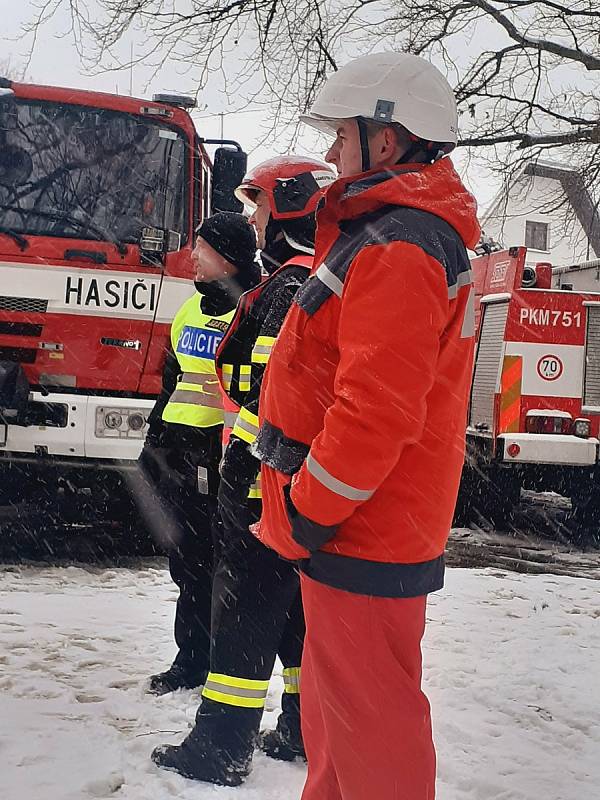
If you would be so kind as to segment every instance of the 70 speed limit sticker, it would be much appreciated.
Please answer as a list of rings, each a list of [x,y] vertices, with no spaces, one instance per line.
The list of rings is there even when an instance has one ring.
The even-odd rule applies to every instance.
[[[543,355],[537,362],[537,373],[544,381],[554,381],[561,377],[564,368],[562,360],[554,355]]]

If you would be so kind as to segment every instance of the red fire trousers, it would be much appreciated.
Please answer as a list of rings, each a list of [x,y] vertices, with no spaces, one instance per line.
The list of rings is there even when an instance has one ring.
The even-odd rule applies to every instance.
[[[302,729],[308,760],[308,774],[301,800],[433,800],[435,795],[435,752],[432,738],[429,702],[421,690],[421,640],[424,632],[426,597],[393,599],[354,594],[329,587],[302,575],[302,593],[307,628],[302,665]]]

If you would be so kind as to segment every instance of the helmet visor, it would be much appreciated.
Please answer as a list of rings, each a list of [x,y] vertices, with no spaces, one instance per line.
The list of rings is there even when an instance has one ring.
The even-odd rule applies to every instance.
[[[312,113],[304,115],[300,115],[299,122],[307,125],[325,134],[330,137],[335,137],[339,126],[343,120],[339,118],[328,118]]]
[[[257,205],[256,200],[258,193],[263,190],[259,187],[248,182],[247,184],[242,184],[235,189],[234,193],[236,198],[245,205],[246,205],[254,209]]]
[[[275,211],[278,215],[289,215],[300,216],[322,188],[333,182],[333,174],[328,170],[308,172],[288,178],[283,178],[278,180],[273,190],[273,199]]]

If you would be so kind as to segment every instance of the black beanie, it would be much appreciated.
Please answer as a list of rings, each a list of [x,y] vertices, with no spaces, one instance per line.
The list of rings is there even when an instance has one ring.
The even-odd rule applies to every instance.
[[[255,270],[255,259],[257,247],[256,235],[254,229],[242,214],[230,212],[220,212],[204,220],[204,221],[196,230],[196,235],[200,237],[205,241],[219,254],[238,269],[240,273]]]

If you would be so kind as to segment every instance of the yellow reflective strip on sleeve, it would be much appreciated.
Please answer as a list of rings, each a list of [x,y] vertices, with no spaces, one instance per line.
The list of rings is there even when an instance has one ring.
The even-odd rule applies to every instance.
[[[264,336],[259,336],[256,341],[252,351],[251,359],[252,363],[259,364],[264,364],[268,363],[271,352],[276,341],[276,337]]]
[[[275,343],[278,337],[266,336],[262,335],[257,337],[256,342],[257,345],[266,345],[272,347]]]
[[[233,434],[250,444],[256,440],[259,430],[259,417],[246,409],[243,406],[240,410],[233,429]]]
[[[239,707],[258,708],[264,707],[268,689],[269,681],[242,678],[213,673],[209,673],[202,692],[202,696],[217,702]]]
[[[249,391],[251,387],[251,364],[240,365],[239,386],[240,391]]]
[[[238,417],[253,426],[258,433],[259,425],[259,418],[255,413],[251,412],[246,408],[242,406],[240,409]]]
[[[240,425],[236,421],[236,425],[233,426],[232,434],[249,444],[253,444],[257,437],[253,434],[248,432]]]
[[[263,352],[259,349],[255,347],[252,352],[251,356],[251,360],[252,364],[267,364],[269,360],[271,353],[270,349],[265,352]]]
[[[300,683],[301,667],[291,667],[283,669],[284,689],[285,693],[294,694],[300,693]]]

